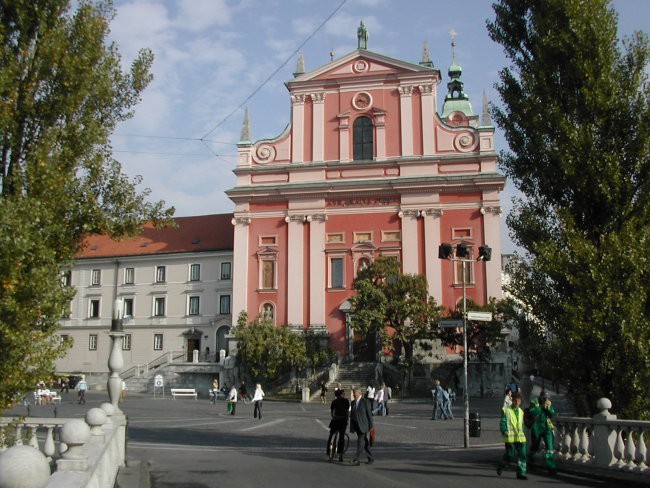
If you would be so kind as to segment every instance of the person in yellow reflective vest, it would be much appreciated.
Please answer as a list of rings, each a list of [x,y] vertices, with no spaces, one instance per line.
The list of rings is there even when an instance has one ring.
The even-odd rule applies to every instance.
[[[524,413],[521,408],[522,402],[522,397],[520,393],[514,393],[512,396],[512,405],[508,407],[503,408],[500,423],[500,428],[505,446],[505,452],[502,459],[497,468],[497,474],[500,476],[505,468],[514,460],[517,463],[516,472],[517,479],[527,480],[526,473],[527,469],[526,448],[526,439],[524,429]]]

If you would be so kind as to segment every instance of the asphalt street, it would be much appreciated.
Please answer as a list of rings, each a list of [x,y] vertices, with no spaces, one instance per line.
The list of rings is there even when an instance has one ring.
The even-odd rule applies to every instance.
[[[463,448],[462,402],[457,402],[454,408],[455,419],[431,421],[431,402],[392,402],[390,416],[376,417],[377,442],[373,449],[375,464],[356,466],[347,463],[353,456],[355,436],[351,435],[351,447],[345,455],[345,463],[328,463],[325,451],[329,419],[328,406],[319,402],[309,403],[264,401],[262,420],[253,419],[253,406],[239,402],[234,416],[228,414],[223,400],[214,405],[205,400],[163,398],[140,394],[129,394],[121,407],[129,419],[127,459],[138,460],[149,467],[152,488],[295,487],[351,486],[381,488],[448,486],[462,488],[522,486],[512,470],[499,477],[496,473],[496,466],[503,449],[497,427],[501,399],[471,399],[470,409],[481,415],[481,437],[470,437],[470,449]],[[617,482],[578,477],[562,473],[555,477],[548,476],[544,470],[531,470],[527,484],[554,488],[578,486],[614,488]],[[72,392],[57,408],[58,417],[82,417],[87,409],[107,401],[106,392],[90,391],[85,407],[76,404]],[[31,407],[32,416],[53,416],[53,406]],[[24,414],[26,407],[21,406],[8,413]]]

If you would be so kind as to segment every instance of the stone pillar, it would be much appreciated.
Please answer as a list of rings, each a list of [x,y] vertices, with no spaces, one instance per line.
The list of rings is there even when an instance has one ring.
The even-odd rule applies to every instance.
[[[436,87],[432,84],[427,84],[418,86],[421,96],[421,104],[423,151],[423,155],[433,155],[435,152],[434,127],[435,99],[434,93]]]
[[[485,239],[484,243],[491,247],[492,251],[492,260],[485,263],[486,298],[494,297],[500,299],[502,295],[501,268],[501,257],[500,218],[502,211],[498,204],[493,206],[485,206],[480,209],[483,216],[483,227]]]
[[[438,250],[441,243],[440,231],[440,223],[443,210],[439,208],[431,208],[422,211],[424,222],[424,236],[425,272],[429,289],[427,293],[435,299],[438,304],[442,304],[442,288],[441,271],[442,261],[438,257]]]
[[[232,275],[232,281],[233,285],[232,292],[232,310],[233,324],[235,324],[240,312],[247,311],[247,302],[248,294],[247,290],[248,274],[248,265],[249,261],[248,257],[249,249],[249,226],[252,220],[248,217],[239,216],[232,219],[231,223],[234,227],[234,237]]]
[[[413,156],[413,118],[412,95],[414,86],[410,85],[399,87],[400,101],[401,136],[401,157],[408,157]]]
[[[292,105],[292,156],[291,160],[296,163],[303,162],[304,158],[304,120],[305,116],[304,112],[305,94],[291,95]]]
[[[312,161],[324,161],[324,103],[325,93],[320,91],[320,93],[312,94],[311,97],[313,105],[312,124]]]
[[[611,400],[605,398],[600,398],[597,403],[597,407],[599,411],[593,418],[593,452],[596,466],[609,467],[616,463],[616,458],[614,454],[617,437],[616,431],[606,424],[608,420],[614,420],[618,417],[610,413],[609,410],[612,406]]]
[[[288,245],[287,266],[287,318],[288,324],[297,325],[302,325],[304,321],[303,302],[303,291],[305,290],[304,275],[304,229],[305,215],[293,214],[284,218],[288,225],[287,247]]]
[[[321,325],[325,326],[325,314],[326,264],[326,257],[324,252],[325,232],[327,215],[323,214],[309,215],[307,218],[310,223],[309,258],[309,279],[310,287],[309,320],[310,326]]]
[[[419,210],[408,209],[399,211],[398,215],[401,220],[402,250],[403,256],[403,260],[402,264],[404,273],[417,274],[420,272],[418,262],[419,258],[418,245],[419,241],[418,236],[418,229],[417,220],[420,214]]]

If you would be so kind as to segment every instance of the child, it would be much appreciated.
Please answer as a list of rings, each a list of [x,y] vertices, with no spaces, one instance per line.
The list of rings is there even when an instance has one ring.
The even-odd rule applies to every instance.
[[[521,408],[522,398],[521,394],[517,392],[512,394],[512,405],[503,409],[500,424],[500,428],[505,446],[505,452],[502,459],[497,468],[497,474],[501,476],[503,469],[507,467],[511,460],[517,460],[516,478],[524,480],[527,480],[526,473],[527,466],[526,459],[526,439],[524,431],[524,413]]]

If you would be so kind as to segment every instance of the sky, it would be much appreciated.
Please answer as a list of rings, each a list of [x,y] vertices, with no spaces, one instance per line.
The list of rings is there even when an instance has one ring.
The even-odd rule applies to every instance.
[[[298,50],[304,54],[306,72],[312,71],[356,49],[358,24],[362,19],[369,32],[368,50],[417,64],[421,60],[423,43],[428,41],[432,62],[441,72],[443,80],[438,89],[438,108],[446,94],[447,70],[452,60],[451,31],[456,31],[456,59],[463,69],[462,79],[476,114],[481,114],[484,90],[491,103],[500,103],[495,87],[499,70],[508,64],[501,46],[491,41],[486,30],[486,20],[494,18],[491,0],[466,0],[462,2],[444,0],[114,0],[117,14],[111,25],[111,38],[117,45],[126,69],[141,48],[149,48],[154,52],[153,79],[135,110],[134,117],[119,126],[112,139],[114,155],[129,177],[143,176],[142,188],[151,188],[151,200],[165,200],[169,206],[175,206],[177,217],[232,212],[234,206],[224,192],[235,186],[236,144],[240,138],[245,107],[249,110],[252,140],[277,137],[290,121],[290,100],[284,83],[294,77]],[[630,35],[636,30],[650,31],[650,0],[616,0],[613,4],[619,12],[619,35]],[[515,247],[508,237],[505,219],[517,190],[508,182],[502,196],[502,252],[513,252]],[[496,150],[508,149],[502,133],[497,127]]]

